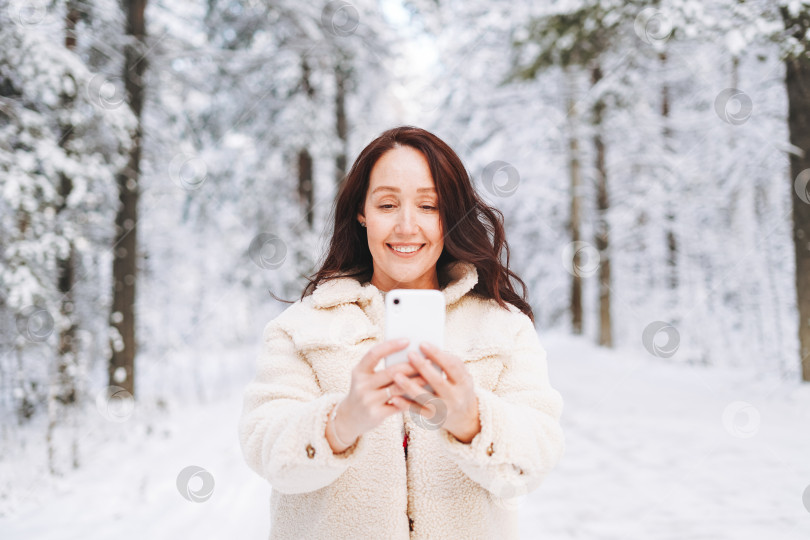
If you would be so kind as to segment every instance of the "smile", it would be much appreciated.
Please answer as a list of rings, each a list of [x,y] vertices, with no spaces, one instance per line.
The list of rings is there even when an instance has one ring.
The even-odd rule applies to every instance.
[[[395,248],[389,244],[385,244],[392,252],[398,256],[403,257],[411,257],[420,251],[425,244],[422,244],[418,246],[414,245],[406,246],[399,246]]]

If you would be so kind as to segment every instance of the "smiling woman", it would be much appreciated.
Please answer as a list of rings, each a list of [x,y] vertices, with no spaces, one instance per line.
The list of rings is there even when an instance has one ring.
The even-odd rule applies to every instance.
[[[246,389],[238,436],[248,465],[271,483],[271,538],[337,538],[518,538],[515,498],[536,488],[561,458],[565,445],[561,426],[562,396],[549,384],[545,352],[539,342],[523,282],[501,262],[501,250],[508,251],[500,212],[486,205],[475,192],[470,177],[455,152],[435,135],[415,127],[400,127],[385,132],[363,149],[342,184],[336,201],[334,231],[324,263],[305,288],[300,299],[265,326],[257,375]],[[403,362],[383,368],[381,360],[409,344],[392,340],[382,341],[385,315],[383,295],[394,288],[440,289],[445,299],[445,344],[441,349],[424,343]],[[513,290],[511,277],[523,286],[523,297]]]
[[[369,190],[362,212],[358,213],[359,223],[367,229],[368,245],[374,262],[371,283],[383,291],[399,288],[439,289],[439,284],[436,269],[436,263],[443,250],[442,226],[438,210],[437,194],[428,162],[422,153],[409,146],[398,146],[383,154],[371,170]]]
[[[487,205],[478,195],[463,164],[455,152],[437,136],[420,128],[404,126],[386,131],[374,140],[361,152],[341,185],[336,202],[334,231],[324,263],[304,290],[302,300],[323,281],[340,276],[349,276],[371,284],[383,291],[393,288],[439,288],[438,272],[452,262],[464,261],[476,265],[480,280],[474,290],[505,308],[507,301],[534,320],[531,308],[525,299],[526,287],[522,280],[508,268],[509,252],[500,211]],[[402,245],[421,247],[414,255],[402,254]],[[510,279],[521,285],[523,295],[516,294]],[[503,250],[507,261],[506,267],[500,262]]]

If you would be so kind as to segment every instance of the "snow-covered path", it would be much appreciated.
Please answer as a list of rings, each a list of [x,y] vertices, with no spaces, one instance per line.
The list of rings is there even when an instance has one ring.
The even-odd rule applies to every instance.
[[[634,355],[606,352],[566,336],[541,337],[550,357],[550,378],[565,398],[564,422],[568,450],[555,474],[525,500],[522,518],[524,538],[583,539],[665,539],[714,540],[775,539],[786,540],[810,538],[810,510],[803,507],[802,493],[810,483],[810,385],[799,386],[728,371],[664,364],[664,360],[645,354]]]
[[[561,391],[565,400],[563,419],[568,448],[561,464],[537,490],[520,501],[522,537],[529,539],[678,539],[737,540],[770,538],[786,540],[810,539],[810,512],[802,504],[802,493],[810,483],[810,385],[799,386],[727,371],[667,365],[646,353],[604,352],[581,340],[559,335],[540,336],[548,351],[552,384]],[[165,420],[147,422],[134,416],[130,421],[105,428],[104,438],[87,446],[84,468],[55,481],[24,474],[26,486],[15,485],[14,513],[0,517],[0,536],[5,540],[188,538],[211,539],[262,539],[268,536],[270,487],[244,465],[235,434],[242,396],[236,393],[224,401],[177,411]],[[192,464],[210,471],[215,483],[212,498],[200,503],[186,501],[176,487],[177,473]],[[148,423],[153,427],[149,436],[141,429]],[[191,488],[196,489],[202,482],[193,478]]]

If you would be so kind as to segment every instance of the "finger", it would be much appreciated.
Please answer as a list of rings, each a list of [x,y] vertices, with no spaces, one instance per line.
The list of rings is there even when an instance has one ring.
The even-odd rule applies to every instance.
[[[395,377],[395,384],[402,388],[402,393],[409,395],[412,401],[423,403],[435,395],[422,387],[424,384],[419,384],[413,380],[398,374]]]
[[[404,388],[404,386],[394,382],[376,391],[381,395],[388,397],[390,392],[390,397],[402,396],[406,394],[412,395],[414,389],[421,389],[423,393],[425,390],[421,388],[428,382],[425,379],[417,375],[417,376],[408,379],[409,383],[413,385],[410,391]]]
[[[401,402],[414,403],[405,396],[405,394],[413,395],[413,391],[409,392],[404,389],[396,383],[389,384],[389,386],[376,391],[374,398],[375,402],[379,402],[386,406],[392,405],[397,406],[397,399]],[[421,389],[421,385],[425,384],[425,380],[418,377],[414,379],[414,384],[417,384]]]
[[[424,356],[433,361],[440,366],[452,383],[457,383],[462,381],[465,377],[465,369],[462,362],[454,356],[444,352],[430,343],[422,342],[420,345],[420,351]]]
[[[437,366],[433,365],[430,361],[421,355],[412,351],[409,355],[409,359],[419,373],[431,386],[436,395],[441,395],[446,396],[447,394],[449,383],[444,377]]]
[[[393,382],[395,373],[402,373],[407,376],[411,376],[418,375],[418,372],[410,362],[403,362],[388,367],[372,374],[368,379],[370,387],[375,389],[383,387]]]
[[[360,361],[355,368],[363,373],[373,373],[376,366],[382,358],[407,347],[409,340],[404,339],[402,340],[389,340],[372,347]]]

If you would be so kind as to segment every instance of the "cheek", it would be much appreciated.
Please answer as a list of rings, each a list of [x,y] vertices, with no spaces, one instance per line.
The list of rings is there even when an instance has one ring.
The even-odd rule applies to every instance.
[[[384,242],[388,234],[388,229],[385,224],[376,219],[374,222],[367,222],[367,235],[370,244],[375,245]]]
[[[431,232],[431,237],[432,241],[436,244],[442,244],[444,236],[443,235],[443,229],[440,220],[437,220],[433,225]]]

